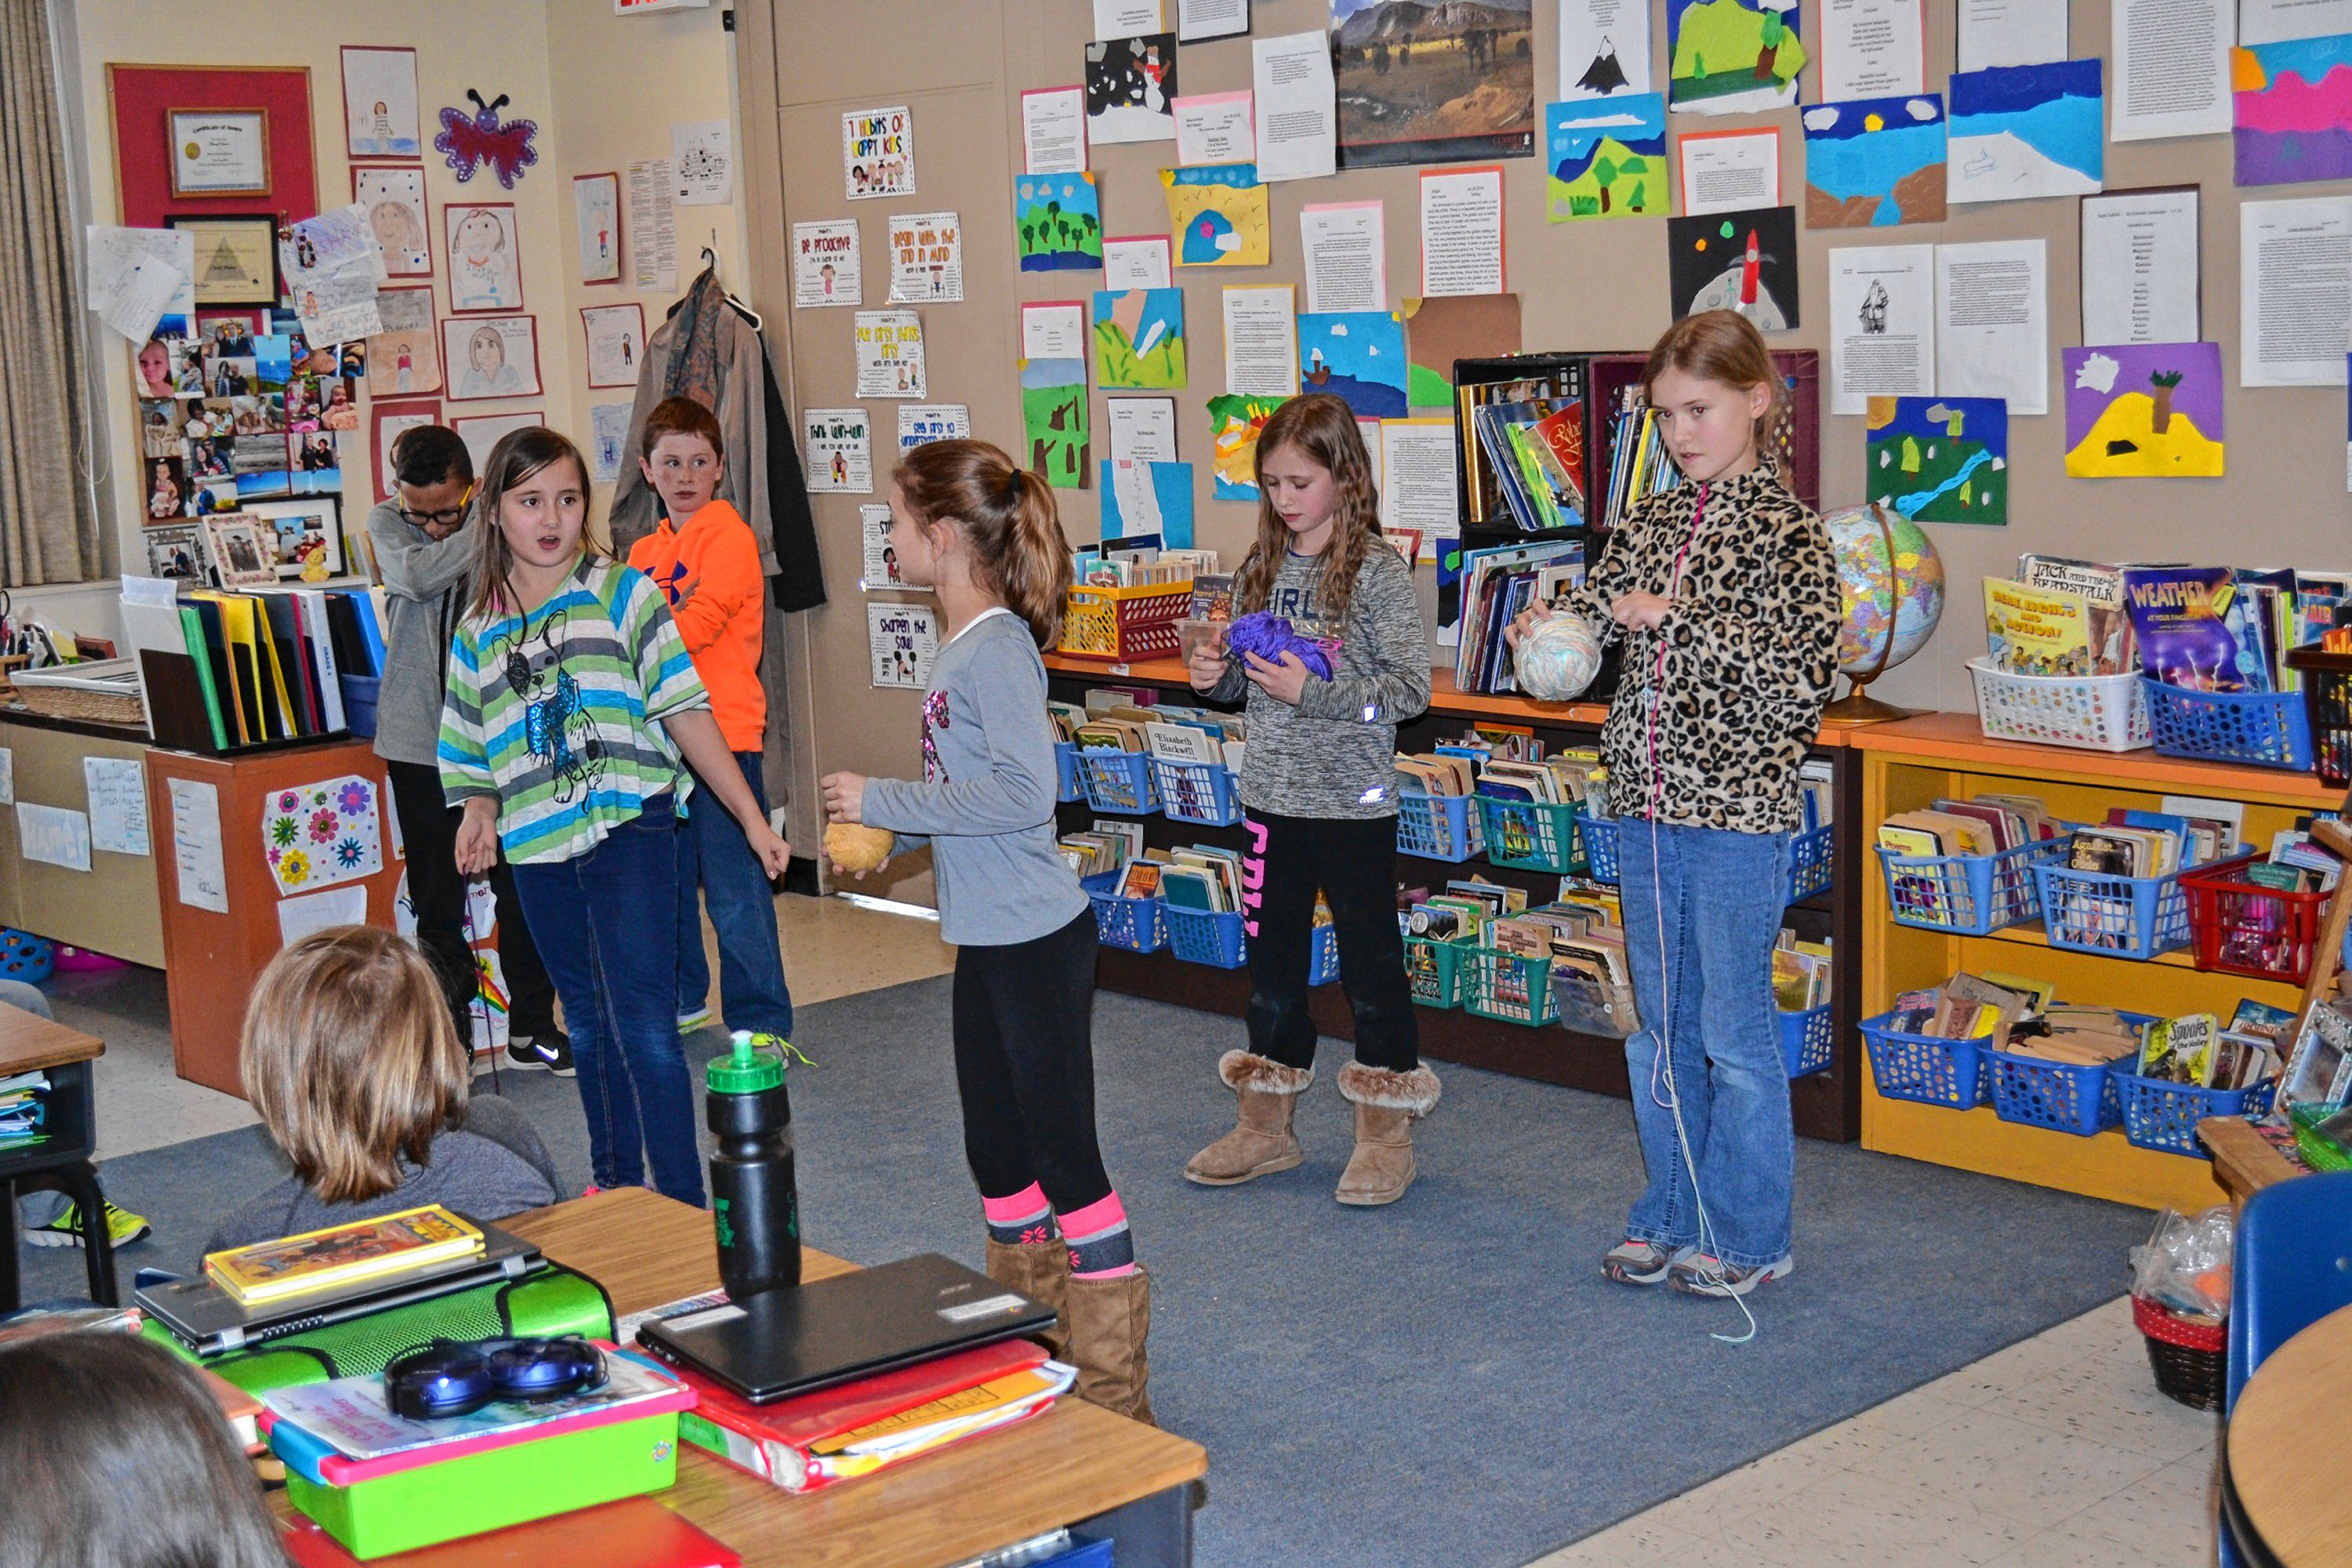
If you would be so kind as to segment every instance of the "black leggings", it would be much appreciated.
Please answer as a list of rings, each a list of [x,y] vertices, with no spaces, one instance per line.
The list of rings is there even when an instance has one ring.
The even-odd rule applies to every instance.
[[[1090,909],[1056,931],[1022,943],[959,948],[953,987],[953,1039],[968,1162],[983,1197],[1009,1197],[1038,1184],[1057,1213],[1067,1215],[1099,1201],[1111,1192],[1096,1136],[1091,1031],[1097,936]]]
[[[1403,1072],[1418,1067],[1417,1023],[1403,967],[1402,942],[1395,913],[1396,818],[1360,819],[1287,817],[1252,810],[1245,820],[1244,904],[1255,883],[1256,906],[1249,929],[1248,961],[1252,989],[1246,1018],[1252,1051],[1294,1068],[1312,1066],[1318,1037],[1307,1007],[1312,910],[1318,887],[1331,906],[1340,962],[1341,984],[1354,1016],[1356,1058],[1369,1066]]]

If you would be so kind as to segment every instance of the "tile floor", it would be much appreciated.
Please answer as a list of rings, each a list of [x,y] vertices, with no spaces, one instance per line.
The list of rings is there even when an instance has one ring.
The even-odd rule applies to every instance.
[[[2218,1424],[2158,1394],[2126,1301],[2119,1300],[1803,1440],[1531,1564],[1528,1568],[1610,1568],[1669,1561],[1686,1568],[1866,1564],[1873,1568],[2203,1568],[2213,1561],[2211,1486]],[[103,1156],[128,1153],[247,1124],[253,1117],[244,1102],[173,1077],[161,974],[138,972],[62,977],[48,988],[60,1018],[108,1040],[100,1070]],[[826,900],[783,895],[776,902],[797,1002],[812,1004],[948,972],[954,961],[935,923]]]
[[[1853,1564],[1880,1568],[2208,1568],[2214,1560],[2211,1489],[2219,1423],[2158,1394],[2126,1301],[2119,1300],[1821,1432],[1531,1564],[1529,1568],[1608,1568],[1669,1562],[1688,1568]]]

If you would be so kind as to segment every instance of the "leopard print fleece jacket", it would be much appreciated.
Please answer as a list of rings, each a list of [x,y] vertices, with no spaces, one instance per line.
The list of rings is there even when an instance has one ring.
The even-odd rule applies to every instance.
[[[1785,489],[1770,468],[1670,491],[1637,504],[1614,533],[1588,582],[1557,602],[1623,642],[1622,673],[1602,736],[1612,805],[1620,816],[1654,817],[1661,823],[1754,833],[1792,832],[1801,825],[1800,770],[1832,684],[1842,611],[1833,556],[1822,521]],[[1658,632],[1620,630],[1608,617],[1608,605],[1636,590],[1671,595],[1675,603]],[[1653,703],[1659,776],[1654,781],[1650,764]],[[1687,540],[1678,589],[1672,580]]]

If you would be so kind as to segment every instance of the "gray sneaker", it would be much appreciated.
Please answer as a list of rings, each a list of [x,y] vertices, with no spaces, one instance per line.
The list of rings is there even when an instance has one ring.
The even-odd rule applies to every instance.
[[[1763,1283],[1787,1278],[1793,1270],[1792,1256],[1785,1254],[1774,1262],[1749,1268],[1727,1265],[1714,1257],[1694,1251],[1673,1263],[1668,1282],[1675,1289],[1692,1294],[1718,1298],[1744,1296]]]
[[[1635,1286],[1654,1286],[1666,1281],[1671,1269],[1696,1253],[1696,1246],[1671,1248],[1654,1242],[1628,1237],[1606,1252],[1601,1264],[1605,1277],[1619,1283]]]

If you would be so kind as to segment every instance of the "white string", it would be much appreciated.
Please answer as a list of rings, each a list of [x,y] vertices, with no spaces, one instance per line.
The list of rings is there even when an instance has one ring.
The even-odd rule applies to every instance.
[[[1650,632],[1657,646],[1653,675],[1646,695],[1648,701],[1647,750],[1652,789],[1649,822],[1654,929],[1657,942],[1662,1016],[1654,1026],[1660,1045],[1654,1058],[1650,1092],[1654,1104],[1672,1110],[1678,1149],[1688,1174],[1699,1219],[1699,1252],[1720,1261],[1699,1180],[1696,1154],[1684,1119],[1675,1076],[1671,1026],[1672,1003],[1659,853],[1658,816],[1663,807],[1664,780],[1658,766],[1657,736],[1667,644],[1660,627]],[[1708,486],[1701,484],[1690,532],[1675,559],[1666,596],[1670,603],[1677,597],[1685,557],[1703,526]],[[1735,1346],[1748,1343],[1756,1338],[1759,1326],[1743,1294],[1730,1295],[1748,1324],[1744,1334],[1712,1333],[1716,1341]],[[1658,1093],[1662,1064],[1665,1095],[1662,1100]]]

